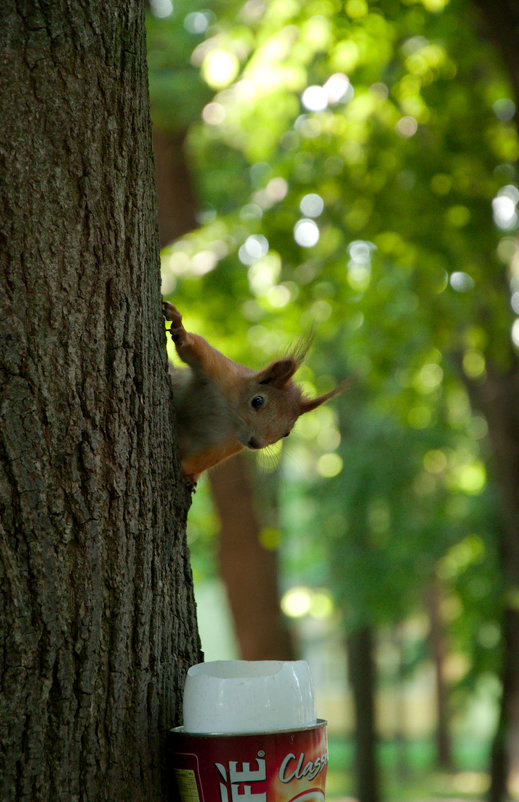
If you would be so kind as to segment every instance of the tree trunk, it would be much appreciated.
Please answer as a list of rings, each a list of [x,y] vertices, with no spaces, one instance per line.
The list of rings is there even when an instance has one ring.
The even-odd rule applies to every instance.
[[[436,740],[437,762],[440,767],[447,769],[452,768],[452,754],[449,724],[448,703],[448,691],[445,676],[445,635],[440,606],[441,598],[441,593],[438,581],[433,581],[428,590],[427,601],[430,628],[429,635],[429,647],[435,675],[437,721]]]
[[[517,110],[519,110],[519,58],[518,41],[519,19],[519,6],[517,0],[471,0],[480,13],[488,34],[499,53],[510,78]]]
[[[397,663],[394,680],[395,684],[395,715],[396,723],[394,735],[397,752],[396,774],[400,783],[404,783],[409,780],[410,774],[410,770],[407,752],[406,709],[405,699],[406,667],[405,655],[402,634],[400,627],[396,626],[393,631],[393,645],[398,654]]]
[[[164,247],[191,230],[197,227],[196,211],[197,207],[193,189],[190,171],[186,159],[184,147],[186,132],[176,133],[161,130],[154,125],[153,132],[153,146],[157,168],[157,175],[159,206],[159,226],[161,246]]]
[[[376,669],[374,659],[373,633],[367,626],[348,635],[347,646],[350,684],[352,690],[355,715],[356,769],[358,802],[379,802],[378,775],[376,756],[375,693],[376,678]]]
[[[210,471],[211,488],[221,521],[221,533],[219,557],[221,574],[226,589],[241,657],[249,660],[266,659],[289,660],[294,658],[291,640],[280,610],[278,590],[277,550],[267,550],[259,541],[260,528],[255,509],[253,492],[247,469],[246,458],[242,455],[238,455]]]
[[[499,719],[491,750],[491,781],[488,796],[488,802],[505,802],[508,798],[508,780],[512,757],[516,757],[512,751],[513,735],[513,727],[516,722],[516,713],[519,696],[517,692],[517,677],[519,673],[519,659],[517,650],[519,643],[519,615],[517,611],[509,609],[505,611],[503,625],[503,639],[504,647],[502,673],[502,698]]]
[[[181,481],[175,447],[160,298],[157,222],[147,87],[143,9],[141,3],[37,4],[4,2],[0,38],[0,95],[2,102],[0,145],[1,262],[5,267],[0,280],[0,591],[0,797],[3,802],[30,800],[160,800],[162,796],[160,732],[178,722],[184,670],[200,658],[191,580],[185,541],[185,523],[189,501]]]
[[[504,650],[502,672],[502,698],[499,722],[492,748],[490,802],[503,802],[506,798],[506,787],[511,758],[511,743],[518,740],[519,680],[519,613],[516,596],[519,585],[519,362],[515,353],[510,353],[510,370],[500,370],[492,365],[487,366],[487,377],[481,386],[470,386],[469,391],[474,402],[487,419],[503,501],[504,525],[501,553],[503,567],[510,593],[510,604],[504,613],[503,626]],[[515,104],[515,125],[519,126],[519,3],[515,0],[472,0],[478,10],[485,30],[500,56],[511,83],[512,97]]]
[[[490,802],[504,802],[511,757],[511,745],[516,724],[515,710],[519,707],[519,613],[516,596],[519,583],[519,364],[512,353],[509,371],[499,370],[491,364],[487,364],[487,376],[481,384],[467,384],[473,405],[482,411],[487,421],[498,481],[502,496],[503,526],[500,541],[501,562],[508,591],[503,620],[503,639],[502,692],[500,716],[492,750]]]

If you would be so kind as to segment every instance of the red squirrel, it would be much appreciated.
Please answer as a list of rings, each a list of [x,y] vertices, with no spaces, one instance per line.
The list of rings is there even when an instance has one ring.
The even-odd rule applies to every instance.
[[[258,372],[233,361],[211,346],[203,337],[186,331],[182,323],[182,316],[172,304],[164,302],[164,315],[171,323],[170,332],[179,357],[189,367],[181,368],[170,366],[174,395],[180,455],[183,473],[187,484],[193,488],[203,472],[245,448],[261,449],[276,442],[290,433],[298,417],[314,409],[342,391],[342,385],[316,398],[305,397],[292,378],[304,358],[304,350],[274,362]]]

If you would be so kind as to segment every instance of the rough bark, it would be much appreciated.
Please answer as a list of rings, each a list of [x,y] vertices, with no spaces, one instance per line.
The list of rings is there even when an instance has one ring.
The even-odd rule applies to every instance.
[[[347,635],[347,648],[350,686],[352,691],[355,716],[355,734],[357,794],[359,802],[379,802],[378,771],[376,756],[375,696],[376,672],[374,653],[373,633],[367,626]]]
[[[0,797],[3,802],[29,800],[154,800],[161,799],[160,731],[178,722],[181,688],[186,667],[200,656],[184,530],[188,505],[174,449],[173,416],[160,307],[157,222],[147,87],[143,9],[136,1],[44,4],[3,1],[0,37],[0,202],[1,206],[0,349]]]

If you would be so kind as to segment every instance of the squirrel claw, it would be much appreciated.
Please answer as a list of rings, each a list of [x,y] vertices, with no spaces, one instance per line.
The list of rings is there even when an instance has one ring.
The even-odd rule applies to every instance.
[[[186,487],[188,488],[190,492],[195,493],[196,491],[197,483],[200,475],[199,473],[185,474],[184,472],[183,476]]]
[[[163,301],[163,313],[167,321],[171,321],[173,328],[182,328],[182,316],[175,306],[167,301]]]
[[[168,331],[170,332],[171,336],[176,344],[181,344],[185,335],[185,331],[182,322],[182,316],[175,306],[167,301],[163,301],[163,313],[166,319],[172,323]]]

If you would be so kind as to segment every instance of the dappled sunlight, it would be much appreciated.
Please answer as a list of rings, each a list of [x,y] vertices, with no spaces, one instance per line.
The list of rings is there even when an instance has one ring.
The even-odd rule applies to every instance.
[[[466,571],[471,565],[481,563],[485,560],[485,545],[482,539],[478,535],[474,534],[466,537],[461,541],[453,546],[445,555],[439,565],[438,569],[443,579],[452,579]]]
[[[281,202],[287,195],[289,188],[287,181],[281,177],[276,177],[269,180],[264,189],[259,190],[254,194],[253,198],[262,209],[269,209],[273,204]]]
[[[462,271],[456,271],[451,274],[449,278],[449,282],[452,288],[457,292],[463,293],[472,290],[474,287],[474,281],[471,276],[467,273]]]
[[[269,250],[269,244],[267,239],[262,235],[250,235],[238,251],[238,256],[241,262],[246,265],[251,265],[255,263],[263,257],[266,256]],[[265,270],[257,270],[253,273],[260,278],[265,275]]]
[[[179,240],[164,250],[161,255],[161,260],[163,292],[166,295],[174,291],[178,278],[191,278],[202,277],[216,268],[221,259],[227,256],[229,247],[225,239],[214,239],[210,237],[204,242],[191,239]],[[223,233],[221,227],[219,233]]]
[[[268,354],[270,357],[282,350],[283,342],[280,333],[271,330],[259,325],[253,325],[248,329],[247,336],[248,342],[256,349],[260,352]]]
[[[202,111],[202,117],[203,121],[210,125],[220,125],[226,118],[226,112],[225,108],[221,103],[213,101],[205,106]]]
[[[329,452],[321,455],[318,459],[316,464],[316,468],[319,475],[325,478],[331,478],[336,476],[343,470],[343,460],[336,452]]]
[[[173,10],[173,4],[172,0],[150,0],[150,8],[153,15],[158,18],[162,19],[166,18],[172,14]]]
[[[470,379],[475,380],[484,378],[486,369],[486,364],[484,356],[482,353],[474,349],[467,349],[463,355],[462,364],[463,370],[466,376]]]
[[[307,87],[303,92],[301,98],[302,105],[310,112],[319,112],[324,110],[341,102],[345,103],[351,100],[354,95],[354,90],[347,76],[343,73],[334,73],[325,81],[323,85],[312,85]]]
[[[296,586],[287,591],[281,598],[281,608],[284,613],[291,618],[301,618],[308,615],[317,620],[328,619],[334,612],[334,605],[333,600],[329,592],[324,589]]]
[[[239,61],[234,53],[224,50],[215,49],[209,51],[203,60],[201,67],[201,73],[206,82],[213,88],[217,89],[228,86],[236,77],[238,73],[240,65]]]
[[[259,296],[263,295],[273,287],[279,280],[281,273],[281,257],[275,252],[270,252],[268,255],[265,251],[263,258],[258,257],[248,269],[247,274],[251,291],[254,295]],[[266,240],[263,246],[264,249],[268,247]]]
[[[518,228],[519,218],[517,212],[517,205],[519,201],[519,189],[514,185],[510,184],[501,188],[492,202],[493,215],[496,226],[505,231]]]
[[[299,205],[301,212],[307,217],[313,218],[318,217],[321,215],[324,209],[324,202],[322,197],[316,193],[309,193],[303,197]]]
[[[320,238],[320,232],[318,226],[313,219],[304,218],[296,222],[294,229],[294,238],[297,244],[305,248],[310,248],[316,245]]]
[[[196,11],[187,14],[184,20],[184,28],[190,33],[198,35],[204,34],[207,30],[214,18],[214,13],[209,11]]]
[[[477,495],[482,492],[486,484],[486,470],[484,464],[477,460],[467,464],[461,464],[453,467],[447,478],[447,484],[454,490],[458,490],[469,495]]]
[[[324,88],[317,86],[309,86],[304,91],[301,98],[302,103],[307,110],[316,112],[325,110],[328,105],[328,96]]]
[[[417,133],[418,127],[418,121],[413,117],[408,115],[403,117],[396,123],[395,127],[397,131],[401,136],[405,138],[409,138],[413,136]]]
[[[441,384],[444,376],[444,372],[440,365],[436,363],[426,363],[421,367],[416,375],[415,374],[414,384],[417,390],[422,393],[430,393],[437,389]]]
[[[324,83],[323,88],[326,93],[329,105],[335,105],[341,102],[345,102],[352,99],[354,92],[353,88],[349,79],[344,73],[334,73]]]

